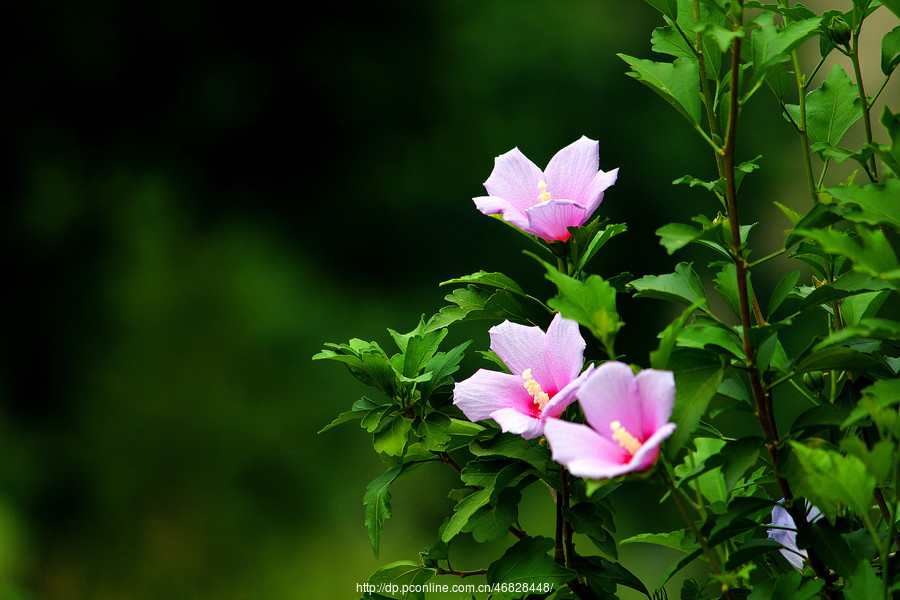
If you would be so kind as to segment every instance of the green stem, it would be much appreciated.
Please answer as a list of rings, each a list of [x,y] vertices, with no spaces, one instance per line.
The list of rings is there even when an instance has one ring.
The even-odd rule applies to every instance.
[[[715,100],[709,85],[709,81],[706,68],[706,61],[703,42],[703,31],[699,29],[696,33],[696,45],[695,50],[698,60],[700,82],[710,133],[713,140],[721,138],[717,120],[715,116],[714,105]],[[719,177],[724,177],[724,164],[721,156],[717,149],[714,152]],[[693,0],[693,9],[695,21],[700,22],[701,18],[700,13],[700,0]]]
[[[764,263],[783,254],[787,252],[787,248],[783,248],[779,250],[774,252],[747,265],[748,270],[754,267]]]
[[[556,535],[554,560],[557,564],[572,569],[575,557],[571,526],[567,523],[564,513],[569,504],[569,490],[567,473],[564,467],[560,466],[559,471],[561,482],[561,491],[555,496],[556,504]],[[579,600],[596,600],[594,593],[577,577],[565,583]]]
[[[741,38],[736,36],[732,42],[730,108],[723,155],[726,179],[726,201],[733,242],[741,322],[743,331],[742,340],[748,374],[756,406],[757,418],[766,438],[766,446],[772,462],[775,476],[795,523],[801,524],[807,516],[797,507],[791,505],[793,494],[787,481],[777,471],[777,447],[780,442],[773,412],[771,397],[763,385],[750,336],[752,326],[749,290],[747,284],[748,264],[745,259],[741,238],[736,192],[735,167],[735,155],[739,100],[735,91],[739,89],[740,73]],[[834,598],[836,594],[825,566],[814,550],[809,548],[809,562],[815,573],[826,582],[825,593],[827,598]],[[742,26],[739,19],[735,26]],[[738,0],[738,4],[742,9],[742,1]]]
[[[795,78],[797,83],[799,108],[800,112],[800,123],[797,124],[800,135],[804,161],[804,165],[808,187],[814,205],[818,200],[818,189],[813,176],[811,157],[807,129],[806,106],[806,85],[801,71],[797,51],[792,51],[791,56],[795,72]]]
[[[849,54],[854,70],[861,106],[866,138],[868,144],[873,144],[873,139],[870,115],[870,105],[866,95],[860,65],[858,48],[859,34],[859,30],[853,31],[852,42]],[[877,182],[878,177],[876,164],[874,155],[870,157],[872,174]]]
[[[664,463],[663,468],[665,482],[676,505],[680,513],[695,537],[708,561],[711,570],[714,575],[722,575],[722,570],[719,563],[719,557],[711,548],[689,512],[687,504],[682,496],[683,491],[676,487],[669,471],[669,465]],[[724,597],[735,600],[729,589],[724,589]]]
[[[890,78],[890,75],[887,75],[881,85],[878,91],[873,97],[870,104],[874,104],[884,89]]]
[[[463,578],[472,576],[483,575],[489,571],[486,569],[481,569],[466,571],[461,571],[450,569],[438,568],[436,572],[437,575],[451,575]]]

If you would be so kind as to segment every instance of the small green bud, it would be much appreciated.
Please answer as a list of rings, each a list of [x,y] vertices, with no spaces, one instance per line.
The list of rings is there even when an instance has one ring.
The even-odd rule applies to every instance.
[[[838,45],[847,45],[851,39],[852,31],[850,27],[841,16],[833,15],[828,19],[827,25],[829,36],[834,43]]]
[[[824,372],[813,371],[804,373],[802,378],[804,383],[811,391],[818,392],[824,388]]]

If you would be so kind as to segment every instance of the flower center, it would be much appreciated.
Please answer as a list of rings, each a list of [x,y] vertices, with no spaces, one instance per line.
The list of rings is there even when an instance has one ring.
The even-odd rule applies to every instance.
[[[540,385],[533,377],[531,368],[524,370],[522,376],[525,381],[524,386],[527,392],[533,397],[533,401],[539,411],[543,411],[550,399],[550,397],[547,393],[543,391]]]
[[[547,182],[541,179],[538,183],[538,187],[541,192],[538,196],[538,200],[542,202],[550,201],[551,197],[551,193],[547,192]]]
[[[617,420],[610,423],[610,427],[613,432],[612,438],[624,449],[631,455],[633,456],[642,445],[640,441],[623,427],[620,422]]]

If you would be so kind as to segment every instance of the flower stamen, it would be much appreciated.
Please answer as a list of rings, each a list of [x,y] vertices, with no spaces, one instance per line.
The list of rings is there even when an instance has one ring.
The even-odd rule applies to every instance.
[[[542,202],[550,201],[551,197],[551,193],[547,192],[547,184],[545,180],[540,180],[538,183],[538,187],[541,192],[538,196],[538,200]]]
[[[549,395],[543,391],[540,385],[533,377],[531,368],[524,370],[522,376],[525,381],[524,386],[526,390],[533,398],[534,404],[542,411],[550,400]]]
[[[617,420],[610,423],[610,427],[613,432],[612,439],[619,443],[620,446],[633,456],[642,445],[640,441],[623,427],[620,422]]]

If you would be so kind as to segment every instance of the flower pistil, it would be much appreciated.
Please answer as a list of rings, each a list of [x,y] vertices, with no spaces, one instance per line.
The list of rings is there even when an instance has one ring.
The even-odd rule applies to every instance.
[[[538,187],[541,192],[538,196],[538,200],[541,202],[546,202],[552,199],[551,192],[547,192],[547,184],[545,180],[540,180],[538,183]]]
[[[640,441],[623,427],[619,421],[615,420],[610,423],[610,427],[613,432],[612,437],[619,445],[631,455],[633,456],[642,445]]]
[[[522,376],[525,381],[524,386],[526,390],[533,398],[534,403],[541,412],[544,409],[550,399],[549,395],[543,391],[540,385],[533,377],[531,368],[523,370]]]

